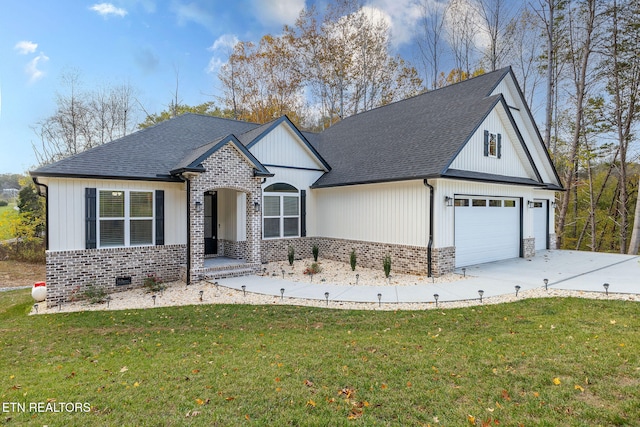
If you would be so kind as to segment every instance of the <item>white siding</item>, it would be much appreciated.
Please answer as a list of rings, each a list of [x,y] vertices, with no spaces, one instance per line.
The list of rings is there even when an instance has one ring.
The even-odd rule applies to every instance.
[[[517,108],[511,108],[510,111],[519,130],[529,150],[533,160],[544,182],[549,183],[558,183],[550,163],[547,158],[543,144],[539,142],[539,137],[535,126],[525,109],[526,107],[516,88],[515,82],[508,76],[496,86],[491,95],[502,93],[508,106]]]
[[[418,246],[426,246],[428,242],[429,205],[429,190],[421,181],[413,181],[328,188],[312,190],[316,201],[316,235],[326,237]]]
[[[457,195],[475,195],[505,197],[514,197],[522,199],[523,224],[523,238],[534,238],[534,232],[533,209],[528,208],[528,202],[536,199],[554,200],[554,191],[536,190],[532,187],[481,183],[459,180],[438,179],[430,181],[435,188],[435,195],[436,199],[434,217],[434,247],[449,247],[454,246],[454,207],[445,207],[444,200],[446,196],[453,197]],[[553,224],[553,210],[551,210],[550,223]],[[553,225],[549,228],[553,230]]]
[[[291,129],[288,124],[283,122],[250,148],[250,152],[263,164],[268,165],[274,165],[313,169],[324,169],[324,166],[320,163],[306,146]]]
[[[313,171],[296,169],[273,167],[269,167],[268,170],[276,175],[273,177],[267,178],[265,182],[262,186],[262,190],[273,183],[286,183],[295,187],[299,190],[307,190],[306,221],[307,235],[312,236],[317,235],[316,214],[316,207],[317,203],[315,191],[310,191],[309,187],[314,183],[325,173],[321,171]]]
[[[49,249],[53,251],[70,250],[79,250],[85,248],[85,188],[135,190],[165,190],[165,244],[186,244],[186,188],[184,183],[171,183],[135,181],[84,179],[75,179],[39,178],[38,181],[48,185],[49,225]]]
[[[523,149],[512,126],[506,122],[503,108],[499,104],[486,118],[472,137],[450,165],[450,169],[466,170],[508,176],[523,177],[537,179]],[[490,133],[501,134],[501,158],[484,156],[484,130],[488,130]]]

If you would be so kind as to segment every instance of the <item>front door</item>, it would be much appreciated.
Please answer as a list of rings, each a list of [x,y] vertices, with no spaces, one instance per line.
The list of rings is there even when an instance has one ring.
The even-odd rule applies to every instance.
[[[217,192],[211,192],[209,193],[205,193],[204,200],[204,233],[205,255],[216,255],[218,251],[217,236]]]

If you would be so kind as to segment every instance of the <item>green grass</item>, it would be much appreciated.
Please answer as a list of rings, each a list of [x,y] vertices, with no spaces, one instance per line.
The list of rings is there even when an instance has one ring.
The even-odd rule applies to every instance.
[[[9,206],[0,206],[0,241],[10,239],[14,237],[13,233],[11,229],[10,224],[11,220],[17,217],[18,215],[17,211],[14,210],[15,203],[9,203]]]
[[[26,316],[32,304],[28,291],[0,292],[0,402],[88,402],[93,410],[89,413],[0,413],[0,425],[150,426],[307,425],[315,426],[370,425],[400,425],[467,426],[471,415],[479,425],[536,426],[640,425],[640,306],[635,302],[570,299],[525,300],[518,303],[441,311],[367,312],[281,306],[201,306]]]

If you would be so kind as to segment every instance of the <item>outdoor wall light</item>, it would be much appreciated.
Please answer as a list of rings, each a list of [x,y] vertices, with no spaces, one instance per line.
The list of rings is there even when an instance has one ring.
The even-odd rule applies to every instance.
[[[247,297],[246,296],[246,285],[242,285],[241,287],[243,292],[243,296]]]
[[[377,297],[379,301],[379,307],[381,307],[381,301],[382,295],[383,294],[379,293],[378,292]]]
[[[326,302],[327,307],[328,306],[329,294],[329,292],[325,292],[324,294]]]
[[[282,288],[280,289],[281,297],[281,303],[283,300],[283,298],[285,290],[286,289]]]
[[[551,201],[551,207],[555,209],[557,207],[557,203],[555,201]]]
[[[198,201],[196,201],[195,204],[195,208],[197,212],[200,212],[202,209],[202,202]]]
[[[199,301],[203,301],[203,296],[204,292],[205,291],[201,290],[199,292]]]
[[[608,295],[609,283],[604,283],[603,286],[605,290],[607,297]]]
[[[437,294],[434,294],[433,296],[435,300],[436,307],[438,307],[438,304],[439,294],[435,293]]]
[[[533,201],[529,200],[527,203],[528,207],[530,208],[534,208],[535,205]]]
[[[484,292],[483,290],[478,290],[478,292],[480,299],[480,301],[482,304],[482,300]]]
[[[543,280],[545,286],[545,290],[548,290],[548,284],[549,280],[546,278],[544,279]]]
[[[521,288],[521,286],[519,285],[515,285],[516,297],[518,296],[518,293]]]
[[[259,202],[257,201],[255,201],[254,204],[254,211],[257,213],[261,212],[260,211],[261,206]]]
[[[152,298],[151,296],[153,303],[154,307],[156,304],[156,295],[152,295]]]
[[[454,200],[453,198],[449,196],[445,196],[445,206],[450,207],[452,207],[454,204]]]

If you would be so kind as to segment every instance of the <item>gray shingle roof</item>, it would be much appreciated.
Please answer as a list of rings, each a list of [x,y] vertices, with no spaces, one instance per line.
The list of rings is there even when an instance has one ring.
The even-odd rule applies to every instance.
[[[319,187],[433,177],[442,174],[483,120],[499,100],[500,96],[488,96],[510,69],[506,68],[436,90],[344,119],[318,135],[313,143],[333,169],[318,179],[314,186]]]
[[[170,172],[193,156],[198,149],[227,135],[244,133],[260,126],[256,124],[208,116],[192,114],[186,114],[128,135],[119,139],[52,164],[41,167],[31,173],[36,176],[66,176],[141,179],[155,179],[164,180],[171,179]]]
[[[511,69],[506,68],[347,118],[320,133],[301,133],[318,153],[329,170],[313,186],[320,187],[424,178],[442,176],[451,162],[500,99],[500,95],[488,96]],[[284,118],[262,125],[202,115],[186,114],[53,164],[44,166],[32,172],[33,176],[64,176],[172,180],[171,172],[186,167],[195,167],[193,163],[226,138],[232,138],[249,147],[272,126]]]

